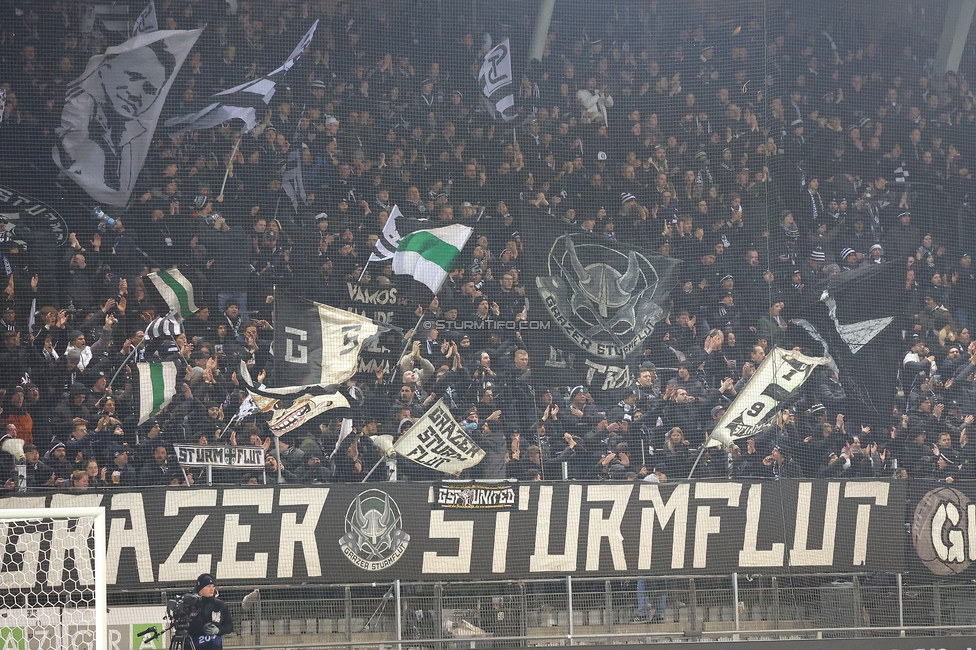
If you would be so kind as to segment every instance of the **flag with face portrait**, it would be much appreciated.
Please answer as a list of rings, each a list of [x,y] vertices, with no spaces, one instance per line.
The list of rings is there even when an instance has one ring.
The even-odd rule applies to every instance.
[[[145,161],[166,97],[186,57],[204,30],[176,30],[158,31],[139,35],[90,59],[83,74],[68,85],[60,126],[56,129],[57,143],[52,150],[53,160],[66,176],[83,188],[97,202],[118,207],[126,206]]]
[[[316,20],[284,63],[264,76],[212,95],[208,104],[196,112],[171,118],[165,123],[166,127],[176,129],[172,134],[174,138],[191,130],[205,130],[235,119],[243,120],[245,133],[253,130],[262,116],[258,111],[266,109],[277,90],[277,85],[283,75],[293,68],[312,40],[319,22]]]

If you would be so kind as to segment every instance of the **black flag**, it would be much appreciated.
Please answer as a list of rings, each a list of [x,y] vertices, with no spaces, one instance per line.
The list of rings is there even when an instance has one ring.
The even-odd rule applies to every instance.
[[[552,216],[546,224],[540,223],[523,234],[525,251],[532,251],[533,264],[522,269],[525,283],[529,288],[529,320],[533,327],[523,335],[533,360],[533,375],[549,385],[583,381],[591,391],[617,390],[633,384],[635,366],[642,354],[644,341],[652,334],[657,323],[666,316],[666,302],[679,261],[647,252],[600,235],[585,232]]]
[[[381,327],[369,319],[344,310],[309,301],[281,292],[276,296],[275,305],[276,312],[274,350],[276,359],[274,385],[278,389],[289,389],[293,392],[309,386],[325,386],[343,383],[357,372],[360,352],[366,342],[380,331]]]
[[[893,299],[902,270],[892,263],[878,264],[870,263],[828,278],[811,290],[809,299],[800,310],[801,317],[792,321],[805,330],[812,340],[808,349],[818,355],[829,356],[833,361],[848,398],[853,400],[848,409],[864,422],[888,423],[894,402],[897,372],[902,356],[903,348],[897,316],[898,306]]]

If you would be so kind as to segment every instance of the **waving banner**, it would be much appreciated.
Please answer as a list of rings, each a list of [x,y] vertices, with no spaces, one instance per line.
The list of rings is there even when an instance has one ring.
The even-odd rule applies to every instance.
[[[737,396],[711,434],[709,446],[724,445],[733,441],[754,436],[772,424],[782,405],[790,400],[819,366],[827,365],[830,360],[824,357],[809,357],[796,351],[773,348],[751,378],[746,386]]]

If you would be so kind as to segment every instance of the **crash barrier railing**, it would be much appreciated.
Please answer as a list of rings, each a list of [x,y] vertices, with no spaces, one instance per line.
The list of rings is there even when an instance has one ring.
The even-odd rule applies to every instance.
[[[553,645],[628,644],[660,641],[827,639],[966,635],[976,633],[976,584],[943,582],[915,584],[898,573],[793,575],[789,576],[720,575],[634,578],[630,580],[567,577],[547,580],[377,583],[320,586],[314,585],[225,589],[220,597],[230,605],[238,633],[224,640],[225,647],[248,648],[464,648],[517,647]],[[110,595],[115,604],[159,603],[160,592],[139,594],[130,592]],[[179,591],[162,592],[163,601]]]

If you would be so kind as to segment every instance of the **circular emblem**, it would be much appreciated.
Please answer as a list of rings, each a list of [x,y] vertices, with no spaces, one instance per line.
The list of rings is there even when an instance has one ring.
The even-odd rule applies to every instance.
[[[940,487],[929,492],[920,500],[915,509],[912,525],[912,538],[916,553],[924,565],[934,574],[944,576],[961,573],[971,565],[967,551],[968,511],[969,499],[965,494],[951,487]]]
[[[393,498],[383,490],[371,489],[360,493],[351,503],[345,516],[345,535],[338,541],[345,556],[355,565],[369,571],[378,571],[388,568],[397,562],[406,550],[410,537],[402,528],[401,512]]]
[[[0,226],[2,230],[0,236],[26,250],[29,240],[36,236],[45,235],[50,237],[56,246],[61,247],[67,242],[69,230],[65,221],[58,211],[38,199],[24,195],[8,187],[0,186]]]

